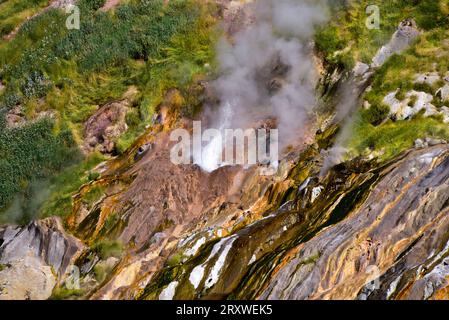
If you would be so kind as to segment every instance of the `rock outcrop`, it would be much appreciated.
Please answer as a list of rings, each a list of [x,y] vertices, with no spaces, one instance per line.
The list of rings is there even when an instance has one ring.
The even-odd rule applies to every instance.
[[[425,92],[421,92],[412,90],[407,92],[404,100],[400,101],[396,97],[398,91],[392,92],[385,96],[383,101],[386,105],[390,107],[390,116],[395,120],[402,120],[409,119],[418,113],[422,110],[424,110],[424,116],[426,117],[438,114],[439,112],[435,106],[431,103],[434,98],[432,95]]]
[[[102,153],[113,153],[115,146],[115,142],[118,137],[128,129],[126,122],[126,115],[128,110],[129,104],[128,100],[123,100],[109,103],[100,108],[96,113],[89,118],[85,125],[85,143],[82,149],[87,153],[96,149]]]
[[[45,299],[49,298],[55,285],[64,279],[69,266],[73,265],[74,261],[83,249],[81,242],[72,236],[66,234],[59,219],[55,218],[49,218],[44,220],[34,221],[24,227],[8,226],[0,229],[0,299]]]
[[[193,253],[194,258],[186,258],[183,263],[168,266],[153,277],[139,298],[156,299],[228,298],[247,299],[343,299],[392,298],[424,299],[446,295],[448,271],[446,265],[448,214],[449,192],[449,149],[446,144],[413,151],[400,157],[390,164],[373,169],[369,163],[348,163],[337,166],[321,181],[316,178],[314,170],[310,171],[311,162],[306,161],[290,173],[308,171],[308,178],[294,190],[294,199],[286,202],[278,210],[265,212],[265,218],[240,228],[228,229],[226,236],[209,238],[205,232],[199,233],[179,243],[179,249],[186,245],[188,254]]]
[[[448,209],[449,191],[449,156],[447,146],[440,146],[429,149],[413,152],[387,170],[387,174],[371,192],[367,199],[342,222],[323,231],[310,241],[294,247],[280,263],[268,286],[260,293],[260,298],[288,299],[353,299],[360,297],[427,299],[445,288],[449,284],[446,280],[448,274],[444,262],[448,239],[445,234],[449,223]],[[378,282],[379,286],[371,291],[367,285],[372,281]]]
[[[400,53],[409,47],[413,42],[419,36],[420,32],[417,27],[416,22],[412,19],[407,19],[401,22],[397,30],[393,35],[389,43],[381,48],[372,60],[372,67],[377,68],[384,64],[386,60],[394,54]]]

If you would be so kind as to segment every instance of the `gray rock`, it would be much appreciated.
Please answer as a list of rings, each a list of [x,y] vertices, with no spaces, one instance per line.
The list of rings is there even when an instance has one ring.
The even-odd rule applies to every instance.
[[[435,146],[441,144],[446,144],[446,141],[441,139],[437,139],[429,138],[428,137],[425,139],[425,143],[429,146]]]
[[[0,272],[0,300],[46,300],[51,294],[53,289],[56,284],[56,277],[52,272],[51,267],[44,265],[40,259],[34,256],[30,255],[7,264]]]
[[[416,83],[427,84],[431,86],[441,80],[441,78],[438,72],[430,72],[428,73],[415,75],[414,83]]]
[[[375,56],[372,61],[372,65],[371,66],[376,68],[382,66],[388,58],[390,58],[393,54],[397,54],[402,52],[407,49],[420,34],[415,22],[411,19],[407,19],[401,22],[397,30],[393,35],[389,43],[381,48]]]
[[[431,103],[433,100],[433,96],[424,92],[420,92],[413,90],[406,93],[405,99],[401,101],[396,98],[397,90],[390,93],[383,99],[383,103],[384,103],[390,107],[390,115],[393,119],[398,120],[404,120],[410,118],[419,112],[424,109],[425,111],[424,115],[426,117],[438,114],[436,107]],[[413,97],[416,101],[410,106]]]
[[[353,70],[355,76],[362,76],[367,73],[369,69],[369,65],[366,64],[361,62],[357,62]]]
[[[427,146],[426,142],[425,142],[421,139],[416,139],[414,145],[415,143],[415,148],[419,148],[417,149],[423,148]]]
[[[45,299],[49,297],[55,284],[62,281],[68,268],[80,254],[83,249],[83,245],[80,241],[64,232],[61,222],[58,218],[49,218],[38,221],[34,221],[23,227],[9,226],[0,229],[0,264],[7,266],[0,273],[0,299]]]
[[[446,83],[445,85],[437,90],[436,95],[438,97],[442,100],[440,101],[449,101],[449,83]]]

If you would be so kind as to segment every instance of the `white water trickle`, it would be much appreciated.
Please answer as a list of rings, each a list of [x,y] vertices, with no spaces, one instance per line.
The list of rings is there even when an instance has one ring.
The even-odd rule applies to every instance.
[[[195,163],[199,165],[202,169],[208,172],[211,172],[227,164],[222,161],[222,153],[226,142],[223,138],[225,129],[230,129],[232,121],[233,111],[232,105],[230,102],[226,102],[221,110],[223,114],[221,118],[224,120],[216,128],[221,132],[221,136],[215,136],[203,149],[202,147],[201,155],[197,155],[194,157]]]

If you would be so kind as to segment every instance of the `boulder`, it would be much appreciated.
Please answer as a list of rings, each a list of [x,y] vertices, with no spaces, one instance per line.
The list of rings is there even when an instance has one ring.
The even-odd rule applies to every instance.
[[[415,148],[420,149],[426,147],[427,147],[427,146],[426,142],[421,139],[417,139],[414,144],[415,146]]]
[[[438,72],[427,72],[429,73],[420,74],[416,74],[415,76],[414,83],[416,83],[427,84],[431,86],[441,80],[441,78]]]
[[[433,115],[438,114],[438,112],[435,106],[431,104],[433,96],[424,92],[412,90],[406,93],[405,99],[401,101],[396,98],[397,90],[390,93],[383,99],[383,103],[384,103],[390,107],[390,115],[393,119],[398,120],[404,120],[410,118],[419,112],[424,109],[425,111],[424,116],[428,117]],[[415,101],[412,106],[410,104],[414,97]]]
[[[357,62],[353,70],[354,75],[357,76],[362,77],[368,72],[370,67],[366,64],[361,62]]]
[[[48,218],[40,221],[34,221],[25,226],[7,226],[0,229],[0,267],[0,299],[48,299],[55,285],[63,280],[69,268],[84,248],[80,241],[64,232],[61,222],[58,218]]]
[[[415,22],[413,19],[406,19],[400,23],[399,27],[393,35],[389,43],[381,48],[374,57],[372,61],[372,67],[376,68],[382,66],[388,58],[390,58],[393,54],[397,54],[402,52],[407,49],[420,34]]]
[[[446,102],[444,101],[449,101],[449,83],[446,83],[443,87],[439,88],[436,93],[436,96],[442,100],[440,101]]]
[[[24,114],[20,105],[18,105],[14,107],[5,115],[6,124],[7,128],[12,128],[19,127],[25,124],[26,123],[26,119]]]
[[[40,259],[32,255],[27,255],[22,258],[15,260],[8,264],[4,264],[0,272],[0,300],[45,300],[51,295],[52,291],[56,284],[56,276],[54,275],[50,266],[44,265]]]
[[[83,146],[84,153],[88,153],[93,151],[96,149],[102,153],[112,153],[115,147],[115,141],[120,135],[127,131],[128,127],[126,123],[126,115],[128,110],[129,102],[127,99],[119,101],[115,101],[107,104],[102,107],[93,115],[89,118],[85,125],[85,142]]]

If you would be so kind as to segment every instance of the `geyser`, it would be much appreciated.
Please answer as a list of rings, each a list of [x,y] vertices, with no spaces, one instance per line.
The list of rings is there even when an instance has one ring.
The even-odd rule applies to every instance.
[[[253,127],[259,121],[272,117],[277,119],[279,134],[279,144],[281,148],[300,139],[311,110],[316,104],[315,89],[318,78],[313,59],[311,40],[317,27],[326,22],[328,18],[327,9],[325,1],[292,0],[261,0],[248,5],[255,22],[233,35],[232,43],[223,38],[217,46],[219,66],[221,76],[212,84],[221,102],[216,110],[211,109],[207,110],[210,126],[219,130],[240,128],[244,130]],[[203,154],[194,154],[194,161],[206,171],[212,171],[225,164],[221,160],[221,147],[217,140],[211,140],[203,149]]]

